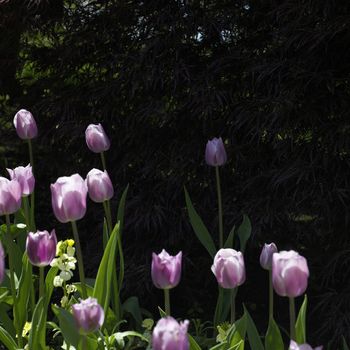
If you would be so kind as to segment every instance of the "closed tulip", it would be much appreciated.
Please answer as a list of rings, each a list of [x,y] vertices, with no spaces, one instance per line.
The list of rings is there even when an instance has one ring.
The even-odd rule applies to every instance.
[[[5,255],[1,242],[0,243],[0,284],[1,284],[4,278],[5,272]]]
[[[182,259],[182,252],[180,252],[175,256],[170,255],[163,249],[161,253],[157,255],[158,254],[152,253],[152,259],[151,274],[154,285],[158,288],[163,289],[169,289],[173,288],[177,286],[179,282],[181,277]]]
[[[264,244],[260,257],[260,264],[264,270],[271,270],[272,266],[272,257],[274,253],[278,252],[277,246],[273,243],[269,243],[271,244]]]
[[[110,148],[110,141],[104,130],[104,129],[101,124],[90,124],[87,128],[85,132],[85,136],[87,145],[90,150],[95,153],[100,153],[106,151]]]
[[[233,249],[228,248],[226,249],[220,249],[217,253],[214,258],[214,262],[211,269],[215,276],[219,285],[223,288],[228,289],[232,289],[237,287],[244,283],[246,278],[244,261],[242,253]]]
[[[55,230],[52,230],[50,234],[48,231],[38,231],[35,233],[29,231],[26,242],[26,250],[28,258],[32,265],[39,266],[48,266],[54,258],[56,254],[57,239],[56,237]]]
[[[106,170],[102,171],[97,169],[92,169],[87,175],[86,181],[90,198],[95,202],[99,203],[103,202],[112,198],[114,193],[113,186],[111,181]]]
[[[95,331],[103,325],[104,321],[104,311],[102,307],[98,304],[97,299],[90,297],[84,300],[80,300],[80,303],[73,304],[72,307],[73,316],[77,327],[81,332],[87,334]]]
[[[299,345],[294,341],[292,340],[289,347],[289,350],[321,350],[324,348],[321,346],[315,348],[312,348],[311,346],[307,344],[303,344]]]
[[[4,177],[0,177],[0,215],[7,215],[15,213],[21,206],[21,195],[22,193],[20,183],[16,180],[10,180]]]
[[[36,122],[32,114],[28,111],[24,109],[20,109],[16,114],[13,121],[17,133],[20,138],[25,140],[32,139],[36,137],[38,133]]]
[[[305,292],[308,283],[309,271],[306,259],[295,251],[291,250],[292,251],[283,251],[273,254],[272,263],[272,280],[275,291],[281,296],[296,297],[301,295]]]
[[[211,166],[220,166],[225,164],[227,160],[227,156],[223,142],[221,137],[219,138],[212,138],[214,139],[208,141],[206,146],[205,155],[205,159],[207,164]]]
[[[8,172],[12,180],[14,179],[18,181],[21,187],[22,197],[28,196],[29,195],[33,192],[35,184],[35,179],[33,175],[32,168],[30,164],[29,164],[25,167],[21,166],[17,167],[14,169],[7,169]]]
[[[88,190],[85,181],[79,174],[75,174],[69,177],[61,177],[57,179],[56,183],[51,184],[51,198],[53,210],[56,217],[61,223],[72,222],[81,219],[85,215],[86,211],[86,198]]]
[[[189,350],[189,344],[187,332],[188,328],[189,322],[188,320],[178,323],[174,318],[170,317],[166,317],[160,319],[155,327],[153,331],[152,338],[152,346],[153,350]]]

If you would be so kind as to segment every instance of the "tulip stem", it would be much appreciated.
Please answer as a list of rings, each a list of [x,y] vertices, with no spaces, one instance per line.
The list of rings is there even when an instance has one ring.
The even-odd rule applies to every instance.
[[[34,231],[35,231],[34,209],[35,207],[35,196],[34,191],[36,190],[33,190],[30,196],[30,203],[31,201],[30,210],[30,229]],[[31,139],[28,139],[28,145],[29,151],[30,163],[32,168],[32,172],[34,175],[34,162],[33,151],[32,146]]]
[[[219,225],[219,248],[223,248],[223,213],[222,206],[221,187],[220,180],[219,167],[217,166],[215,167],[216,175],[217,193],[218,201],[218,205]]]
[[[296,320],[295,309],[295,305],[294,298],[290,296],[289,301],[290,321],[290,336],[291,340],[296,340],[296,335],[295,324]]]
[[[39,293],[39,298],[40,298],[44,297],[45,293],[45,288],[44,271],[44,267],[42,266],[39,267],[40,274],[40,278]]]
[[[73,233],[76,246],[77,250],[76,249],[77,255],[78,265],[80,282],[81,282],[82,291],[82,295],[83,299],[87,299],[87,293],[85,281],[84,268],[82,252],[79,237],[77,226],[75,221],[71,221],[73,232]]]
[[[105,155],[104,157],[104,153],[103,151],[99,154],[101,155],[101,159],[103,167],[103,170],[106,170],[107,169],[106,164]]]
[[[164,293],[165,307],[165,312],[167,316],[170,316],[171,312],[170,309],[170,290],[168,289],[164,289]]]
[[[237,292],[237,288],[235,288],[231,290],[231,324],[232,326],[235,322],[235,301]]]
[[[269,319],[273,318],[274,302],[274,293],[272,279],[272,271],[270,268],[269,273]]]

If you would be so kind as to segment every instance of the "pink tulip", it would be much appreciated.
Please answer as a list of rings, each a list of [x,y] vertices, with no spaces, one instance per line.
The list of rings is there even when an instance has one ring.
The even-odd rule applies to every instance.
[[[17,180],[9,180],[3,177],[0,177],[0,215],[7,215],[15,213],[21,206],[21,186]]]
[[[22,195],[24,197],[29,195],[33,192],[35,183],[35,179],[32,172],[32,168],[30,164],[29,163],[26,167],[20,166],[12,170],[13,169],[7,169],[11,179],[14,180],[14,179],[18,181],[21,187]]]
[[[324,348],[321,346],[315,348],[312,348],[310,345],[306,344],[304,344],[298,345],[295,341],[291,340],[289,348],[289,350],[321,350]]]
[[[16,114],[13,121],[17,133],[20,138],[25,140],[28,139],[32,139],[36,137],[38,133],[37,126],[34,118],[32,114],[28,111],[24,109],[20,109]]]
[[[245,271],[245,266],[243,257],[242,253],[233,249],[228,248],[226,249],[220,249],[217,253],[214,258],[214,262],[211,269],[215,276],[219,285],[223,288],[228,289],[232,289],[237,287],[244,283],[246,278]]]
[[[113,186],[111,181],[106,170],[102,171],[97,169],[92,169],[87,175],[86,181],[90,198],[95,202],[100,203],[108,200],[112,198],[114,193]]]
[[[110,147],[110,143],[109,139],[104,130],[101,124],[90,124],[87,128],[85,132],[86,142],[88,147],[92,152],[96,153],[100,153],[104,151],[107,151]]]
[[[214,139],[208,141],[206,146],[205,155],[206,162],[208,165],[215,166],[220,166],[226,163],[227,159],[227,156],[223,142],[221,137],[219,138],[212,138]]]
[[[86,198],[88,190],[85,182],[79,174],[75,174],[69,177],[62,177],[58,178],[55,184],[51,184],[51,197],[53,210],[56,217],[59,221],[63,223],[75,221],[81,219],[85,215],[86,211]]]
[[[291,250],[292,251],[283,251],[273,254],[272,263],[272,280],[275,291],[281,296],[296,297],[301,295],[305,292],[308,283],[309,271],[306,259],[295,251]]]
[[[260,257],[260,264],[264,270],[271,270],[272,266],[272,257],[274,253],[278,252],[277,246],[273,243],[269,243],[271,244],[264,244]]]

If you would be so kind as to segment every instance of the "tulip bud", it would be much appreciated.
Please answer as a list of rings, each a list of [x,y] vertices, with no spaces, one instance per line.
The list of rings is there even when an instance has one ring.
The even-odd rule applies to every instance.
[[[7,169],[11,179],[14,180],[14,179],[18,181],[21,187],[22,194],[22,198],[23,197],[27,196],[33,192],[35,183],[35,179],[32,172],[32,167],[29,163],[26,167],[20,166],[12,170],[13,169]]]
[[[260,264],[264,270],[271,270],[272,264],[272,259],[273,253],[274,253],[278,252],[277,247],[274,243],[269,243],[271,244],[264,244],[260,257]]]
[[[15,213],[21,206],[21,186],[17,180],[9,180],[3,177],[0,177],[0,215],[6,215]]]
[[[17,133],[20,138],[25,140],[30,139],[32,139],[36,137],[38,133],[37,126],[34,118],[32,114],[28,111],[24,109],[20,109],[16,114],[13,121]]]
[[[4,278],[5,272],[5,255],[1,242],[0,243],[0,284],[1,284]]]
[[[217,253],[214,258],[214,262],[211,268],[212,271],[216,277],[218,284],[223,288],[228,289],[232,289],[237,287],[244,283],[246,278],[245,273],[245,266],[243,257],[242,253],[237,251],[233,249],[228,248],[226,249],[220,249]]]
[[[205,156],[206,162],[208,165],[215,166],[220,166],[226,163],[227,159],[227,156],[223,142],[221,137],[219,138],[212,138],[214,139],[208,141],[206,147]]]
[[[90,124],[87,128],[85,132],[86,142],[88,147],[92,152],[96,153],[100,153],[104,151],[107,151],[110,147],[110,141],[105,132],[101,124]]]
[[[177,286],[179,282],[181,277],[182,258],[182,254],[181,250],[175,257],[170,255],[163,249],[161,253],[157,255],[158,254],[152,253],[152,259],[151,274],[154,285],[158,288],[163,289],[169,289],[173,288]]]
[[[281,296],[296,297],[301,295],[305,292],[308,283],[309,271],[306,259],[295,251],[291,250],[292,251],[283,251],[273,254],[272,263],[272,278],[273,286],[277,294]]]
[[[102,307],[98,304],[97,299],[90,297],[84,300],[80,300],[80,303],[73,304],[72,307],[73,316],[77,327],[82,333],[89,333],[95,331],[103,325],[104,321],[104,311]]]
[[[323,348],[323,346],[320,346],[313,349],[311,346],[305,343],[305,344],[298,345],[295,341],[291,340],[289,348],[289,350],[322,350]]]
[[[87,186],[85,182],[79,174],[75,174],[69,177],[62,177],[58,178],[55,184],[51,184],[51,198],[53,210],[56,217],[61,223],[72,222],[81,219],[85,215],[86,211],[86,206]]]
[[[55,230],[52,230],[50,235],[48,231],[38,231],[35,233],[29,231],[26,242],[26,250],[28,258],[32,265],[37,266],[48,266],[54,258],[56,254],[56,250],[57,240]]]
[[[90,198],[95,202],[101,203],[113,197],[114,192],[112,183],[108,175],[107,170],[103,171],[96,169],[92,169],[87,175],[86,181]]]
[[[152,346],[153,350],[189,350],[189,343],[187,333],[189,322],[188,320],[179,323],[172,317],[168,316],[159,320],[153,331],[152,338]]]

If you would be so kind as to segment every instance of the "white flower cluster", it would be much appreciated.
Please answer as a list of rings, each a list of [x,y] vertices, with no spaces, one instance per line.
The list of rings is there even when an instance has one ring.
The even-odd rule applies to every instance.
[[[60,273],[54,279],[53,283],[55,287],[62,287],[63,283],[68,281],[72,278],[73,274],[72,270],[75,270],[75,265],[77,261],[74,256],[75,252],[74,244],[74,240],[67,240],[58,242],[57,246],[56,255],[57,257],[53,259],[50,265],[54,267],[55,266],[59,267]]]

